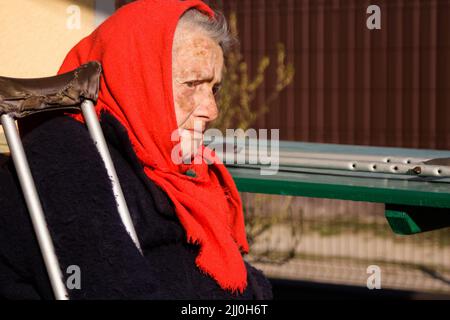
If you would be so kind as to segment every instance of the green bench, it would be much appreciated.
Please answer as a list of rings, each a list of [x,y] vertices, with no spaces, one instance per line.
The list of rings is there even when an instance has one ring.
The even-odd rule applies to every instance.
[[[398,234],[407,235],[428,231],[450,226],[450,177],[423,177],[415,175],[365,172],[320,168],[310,168],[283,164],[283,154],[308,153],[317,154],[323,153],[343,155],[347,154],[367,156],[390,156],[432,159],[437,158],[450,158],[450,151],[359,146],[281,141],[279,145],[280,155],[280,166],[278,172],[273,175],[261,175],[260,170],[262,166],[257,164],[227,164],[229,171],[233,177],[238,188],[242,192],[287,195],[385,203],[385,215],[393,231]]]

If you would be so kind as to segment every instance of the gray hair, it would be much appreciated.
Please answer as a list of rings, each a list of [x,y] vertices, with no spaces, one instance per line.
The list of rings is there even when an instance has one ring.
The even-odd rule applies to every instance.
[[[214,18],[211,18],[205,14],[196,9],[189,9],[182,15],[179,21],[177,28],[181,26],[185,27],[198,28],[214,41],[221,47],[225,56],[231,49],[231,48],[237,44],[237,39],[231,35],[226,19],[222,13],[217,11],[214,12],[215,14]]]

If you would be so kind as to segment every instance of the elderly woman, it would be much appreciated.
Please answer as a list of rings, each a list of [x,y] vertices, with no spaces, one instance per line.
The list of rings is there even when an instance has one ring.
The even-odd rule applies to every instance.
[[[80,115],[57,114],[35,123],[33,129],[25,133],[23,141],[63,273],[67,279],[72,274],[64,272],[71,265],[80,269],[80,286],[68,290],[71,299],[263,299],[272,297],[270,285],[262,273],[243,260],[242,254],[248,251],[241,200],[231,177],[223,165],[217,162],[203,147],[202,134],[208,124],[218,116],[215,95],[220,86],[224,64],[223,55],[230,43],[225,21],[199,0],[140,0],[124,6],[69,52],[59,72],[69,71],[88,61],[99,61],[103,68],[96,108],[143,251],[142,256],[121,224],[107,173]],[[10,162],[0,173],[0,296],[8,298],[49,299],[53,297],[49,282],[16,177]]]

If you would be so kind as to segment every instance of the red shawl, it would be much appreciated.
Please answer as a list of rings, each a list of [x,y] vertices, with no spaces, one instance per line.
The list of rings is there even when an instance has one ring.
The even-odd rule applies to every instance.
[[[190,8],[195,8],[213,17],[214,14],[209,7],[199,0],[140,0],[124,6],[109,18],[90,35],[79,42],[67,55],[59,71],[63,73],[71,70],[86,62],[95,60],[100,62],[103,68],[98,101],[96,105],[97,115],[104,109],[116,117],[127,130],[132,146],[148,177],[165,191],[173,202],[178,217],[186,232],[188,243],[199,244],[200,250],[195,262],[201,271],[212,277],[223,289],[242,292],[247,286],[247,274],[241,252],[248,253],[248,246],[245,230],[241,199],[233,180],[225,166],[216,160],[214,164],[205,163],[188,165],[184,164],[176,165],[171,161],[171,151],[180,141],[171,141],[171,133],[177,128],[172,89],[172,43],[177,23],[181,15]],[[194,170],[197,176],[193,177],[184,174],[189,169]],[[78,115],[74,118],[83,122],[82,116]]]

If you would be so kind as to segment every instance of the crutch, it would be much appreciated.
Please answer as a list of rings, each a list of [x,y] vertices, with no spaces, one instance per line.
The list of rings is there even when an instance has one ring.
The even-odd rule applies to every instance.
[[[36,79],[19,79],[0,77],[0,115],[6,138],[21,187],[37,238],[55,298],[59,300],[65,300],[69,298],[50,234],[23,147],[13,119],[22,117],[39,112],[64,109],[81,109],[89,132],[104,162],[108,174],[112,182],[113,191],[121,220],[130,236],[140,252],[142,253],[138,238],[132,222],[109,151],[95,111],[93,102],[97,101],[101,68],[99,62],[89,62],[70,72],[59,76]]]

